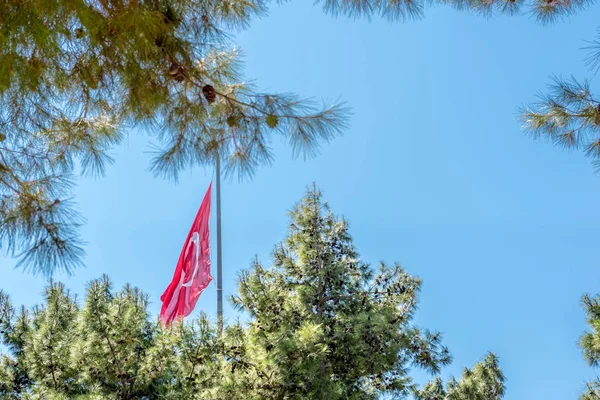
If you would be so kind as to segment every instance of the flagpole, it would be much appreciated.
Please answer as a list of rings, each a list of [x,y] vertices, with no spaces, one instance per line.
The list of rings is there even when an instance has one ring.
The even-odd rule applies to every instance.
[[[216,155],[216,209],[217,219],[216,223],[217,261],[217,311],[218,333],[219,337],[221,335],[223,328],[223,291],[222,268],[222,253],[221,230],[221,186],[220,177],[221,173],[220,169],[220,157],[218,153]]]

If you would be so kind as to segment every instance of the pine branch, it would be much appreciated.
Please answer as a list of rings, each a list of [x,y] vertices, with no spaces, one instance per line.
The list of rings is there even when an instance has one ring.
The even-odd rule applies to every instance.
[[[594,74],[598,73],[600,70],[600,27],[597,34],[597,38],[589,43],[589,46],[583,48],[588,51],[588,55],[585,61],[587,65]]]
[[[584,151],[586,155],[595,159],[600,158],[600,101],[592,95],[589,82],[580,82],[574,79],[564,80],[558,77],[553,77],[554,82],[550,87],[549,95],[540,95],[540,102],[524,108],[520,111],[525,130],[535,138],[545,138],[551,141],[556,145],[567,148],[580,149]]]
[[[492,353],[488,353],[484,359],[478,363],[472,368],[465,368],[460,380],[451,377],[445,385],[439,377],[429,382],[421,389],[413,388],[413,396],[418,400],[434,400],[438,399],[459,400],[463,400],[467,399],[472,400],[499,400],[503,398],[505,394],[505,379],[499,367],[498,358]]]
[[[580,395],[579,399],[582,400],[600,400],[600,379],[596,377],[596,379],[590,382],[587,382],[586,385],[584,392]]]
[[[230,31],[247,27],[251,20],[266,14],[268,1],[256,0],[115,2],[104,0],[49,3],[9,0],[0,11],[0,19],[8,22],[0,41],[0,153],[5,158],[0,163],[0,198],[6,211],[0,220],[0,245],[11,255],[20,257],[19,264],[29,270],[49,275],[57,269],[71,271],[82,263],[83,255],[78,227],[81,221],[63,201],[70,196],[76,167],[80,164],[85,174],[100,176],[113,161],[109,151],[120,143],[126,130],[136,127],[157,136],[163,145],[151,166],[155,173],[175,178],[182,169],[212,163],[217,152],[223,157],[227,174],[250,178],[257,167],[270,163],[273,157],[268,142],[276,134],[286,137],[296,153],[312,154],[319,144],[336,136],[345,128],[348,113],[340,106],[317,108],[292,96],[263,94],[242,83],[241,55],[232,45]],[[51,203],[58,198],[61,214],[35,222],[40,212],[33,203]],[[19,181],[26,185],[39,187],[45,182],[42,193],[26,191]],[[50,193],[61,194],[50,199]]]

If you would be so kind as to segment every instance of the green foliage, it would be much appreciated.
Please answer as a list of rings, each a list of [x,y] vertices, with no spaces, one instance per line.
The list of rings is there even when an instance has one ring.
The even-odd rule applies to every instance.
[[[313,156],[321,144],[341,133],[347,125],[348,111],[339,104],[321,106],[292,94],[262,93],[243,79],[240,54],[232,45],[230,34],[249,25],[253,18],[265,15],[270,2],[265,0],[152,0],[125,2],[118,0],[27,1],[7,0],[0,11],[0,250],[18,258],[21,267],[50,276],[57,268],[69,272],[81,264],[84,253],[79,232],[80,219],[68,202],[78,164],[85,174],[100,175],[113,160],[109,151],[120,143],[128,129],[135,127],[153,135],[158,141],[151,167],[154,174],[176,179],[180,170],[198,165],[212,165],[219,154],[227,174],[250,178],[257,167],[272,162],[271,139],[279,135],[290,144],[295,155]],[[523,114],[528,130],[570,147],[582,148],[593,157],[600,155],[596,99],[582,94],[572,103],[562,102],[562,95],[546,97],[541,104],[526,108]],[[546,23],[584,8],[591,1],[537,0],[441,0],[437,3],[484,13],[533,13],[539,21]],[[425,0],[316,0],[327,14],[370,18],[376,15],[393,20],[422,17]],[[588,64],[596,71],[600,63],[600,46],[597,40],[591,44]]]
[[[441,334],[417,328],[412,321],[416,308],[420,280],[409,275],[398,265],[373,268],[359,260],[345,221],[333,215],[315,188],[292,211],[288,237],[273,251],[273,264],[267,268],[257,261],[241,275],[237,294],[231,300],[250,317],[247,324],[229,324],[219,338],[213,324],[202,314],[194,321],[175,324],[165,329],[148,317],[148,297],[130,285],[115,293],[106,277],[91,282],[81,303],[59,283],[51,283],[45,292],[44,305],[17,312],[0,291],[0,342],[9,352],[0,359],[0,398],[5,399],[51,400],[66,399],[207,399],[217,400],[312,399],[377,399],[383,396],[407,399],[411,393],[432,400],[432,383],[419,392],[410,378],[410,369],[417,366],[435,374],[451,360],[448,351],[441,343]],[[440,390],[461,400],[500,399],[504,390],[503,379],[494,356],[490,355],[471,370],[466,370],[462,380],[449,382],[446,388],[437,380]]]
[[[596,378],[594,381],[586,383],[586,387],[584,391],[580,396],[580,400],[599,400],[600,398],[600,379]]]
[[[546,92],[539,95],[539,101],[523,106],[519,112],[524,130],[535,138],[543,138],[561,147],[580,150],[593,159],[595,167],[600,171],[600,100],[597,94],[592,93],[589,80],[572,78],[568,79],[554,76]],[[548,24],[580,11],[593,4],[593,0],[533,0],[529,1],[517,0],[447,0],[448,3],[486,15],[498,12],[505,14],[521,14],[524,10],[532,15],[542,24]],[[588,55],[585,61],[593,74],[600,70],[600,29],[599,36],[587,46]]]
[[[113,161],[109,151],[121,141],[128,128],[138,127],[158,138],[151,168],[155,174],[176,179],[180,170],[197,165],[213,165],[218,153],[228,174],[250,178],[258,166],[271,163],[270,140],[277,135],[289,142],[295,154],[314,155],[319,146],[343,131],[347,123],[347,110],[338,104],[321,106],[292,94],[261,93],[243,80],[240,54],[231,44],[230,33],[248,26],[252,19],[266,14],[269,0],[152,0],[125,2],[118,0],[27,1],[7,0],[0,11],[0,249],[19,260],[21,266],[50,276],[57,268],[70,272],[82,262],[83,251],[78,228],[82,221],[69,205],[68,199],[78,163],[84,173],[99,175]],[[529,131],[569,147],[582,148],[592,157],[599,157],[598,103],[583,83],[560,81],[556,92],[524,110],[523,118]],[[513,14],[531,13],[544,24],[585,8],[592,0],[441,0],[436,2],[489,15],[494,12]],[[316,0],[327,14],[370,18],[376,15],[393,20],[422,17],[425,0]],[[588,64],[596,71],[600,65],[600,40],[591,43]]]
[[[411,325],[421,281],[408,275],[399,265],[389,266],[382,264],[375,270],[359,260],[348,231],[348,224],[333,215],[322,201],[320,193],[314,188],[291,212],[290,230],[287,239],[273,250],[273,266],[265,267],[258,261],[240,277],[239,294],[233,297],[233,303],[253,317],[248,329],[252,355],[268,372],[268,384],[271,389],[270,398],[280,398],[286,393],[293,393],[293,398],[356,399],[376,399],[381,394],[405,395],[411,383],[407,371],[412,365],[435,372],[451,361],[448,351],[441,343],[441,335]]]
[[[495,13],[510,15],[521,15],[526,14],[533,15],[540,23],[549,23],[579,11],[592,4],[593,0],[579,0],[575,1],[557,0],[444,0],[427,1],[423,0],[418,1],[410,0],[318,0],[314,2],[321,5],[326,13],[336,16],[341,15],[356,18],[363,17],[370,18],[377,15],[390,20],[402,20],[420,18],[424,15],[425,6],[433,4],[449,5],[460,10],[470,10],[485,16],[489,16]]]
[[[505,391],[504,377],[499,367],[498,360],[496,356],[490,353],[480,362],[475,365],[472,369],[465,368],[460,381],[452,377],[445,385],[439,377],[431,381],[420,390],[415,390],[413,394],[417,400],[498,400],[503,398]]]
[[[589,79],[565,79],[555,76],[546,91],[539,96],[539,101],[523,106],[519,112],[525,132],[536,138],[544,138],[561,147],[580,150],[593,159],[596,168],[600,173],[600,95],[592,92]],[[594,4],[592,0],[436,0],[431,3],[451,6],[461,10],[466,10],[488,17],[495,14],[513,15],[531,15],[542,25],[550,24],[582,11]],[[325,11],[333,15],[341,15],[353,17],[370,17],[377,15],[390,19],[422,18],[427,1],[399,0],[361,0],[355,1],[333,0],[321,0],[316,2],[322,5]],[[600,71],[600,27],[596,38],[585,49],[589,53],[584,61],[594,75]]]
[[[216,357],[221,353],[217,344],[225,344],[226,340],[217,342],[216,333],[202,314],[197,320],[185,325],[179,324],[169,331],[162,330],[158,324],[149,322],[147,310],[148,298],[137,289],[127,286],[119,292],[113,292],[108,278],[104,277],[89,284],[84,304],[80,306],[62,284],[52,283],[46,291],[44,305],[16,314],[5,295],[0,296],[2,344],[9,348],[11,354],[3,356],[0,366],[0,397],[4,399],[125,399],[158,398],[170,399],[193,398],[192,394],[201,387],[208,392],[217,383],[222,361]]]
[[[470,10],[488,17],[495,13],[511,15],[519,15],[526,14],[533,15],[539,22],[548,23],[572,14],[583,9],[587,6],[593,4],[593,0],[580,0],[574,1],[556,0],[437,0],[432,2],[407,0],[357,0],[353,1],[343,0],[318,0],[314,3],[322,5],[324,11],[332,15],[342,15],[355,18],[362,17],[370,18],[376,15],[392,20],[401,20],[419,18],[423,16],[425,5],[435,4],[448,5],[461,10]]]
[[[119,143],[129,128],[136,127],[154,135],[159,141],[152,167],[154,173],[175,178],[181,169],[197,165],[213,165],[218,153],[228,173],[251,176],[255,168],[272,160],[269,141],[277,135],[288,141],[296,154],[313,155],[321,142],[331,139],[346,127],[347,111],[340,105],[319,106],[295,95],[262,93],[242,81],[240,55],[229,39],[229,32],[247,26],[253,18],[265,14],[267,2],[260,0],[152,0],[124,2],[120,0],[25,1],[7,0],[0,8],[0,249],[19,258],[21,266],[49,275],[57,269],[69,271],[81,263],[83,254],[78,227],[81,222],[67,201],[78,164],[84,173],[99,175],[111,161],[110,150]]]
[[[523,109],[521,116],[525,129],[535,137],[543,137],[564,148],[582,149],[586,155],[594,159],[596,166],[600,168],[600,103],[592,93],[588,81],[580,82],[573,78],[567,81],[554,76],[554,83],[550,88],[549,94],[540,96],[541,102]]]
[[[587,315],[587,322],[591,330],[584,333],[580,340],[580,346],[583,351],[584,359],[590,366],[595,367],[600,366],[600,296],[590,297],[588,294],[582,297],[582,303]],[[600,400],[600,379],[596,378],[595,380],[586,384],[586,388],[580,397],[581,400]]]

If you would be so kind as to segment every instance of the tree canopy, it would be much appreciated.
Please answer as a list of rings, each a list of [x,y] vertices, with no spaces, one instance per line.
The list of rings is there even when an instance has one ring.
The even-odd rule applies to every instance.
[[[414,394],[416,400],[463,400],[467,399],[472,400],[497,400],[503,398],[505,391],[504,376],[499,366],[498,359],[494,354],[490,353],[481,361],[472,368],[465,368],[460,381],[452,377],[445,385],[439,376],[427,384],[421,389],[415,389]]]
[[[269,145],[272,134],[280,134],[290,143],[295,154],[312,155],[321,141],[330,139],[345,129],[348,111],[338,104],[320,107],[293,94],[264,94],[243,80],[240,55],[233,45],[231,34],[267,12],[269,0],[155,0],[139,1],[105,0],[83,1],[8,0],[0,11],[0,211],[0,244],[5,252],[19,257],[21,266],[50,275],[56,268],[68,271],[82,262],[83,251],[78,232],[81,221],[68,202],[78,161],[84,173],[100,174],[111,160],[110,151],[132,126],[150,133],[159,141],[151,168],[157,174],[175,178],[181,169],[195,165],[212,165],[219,153],[227,171],[250,177],[256,167],[273,160]],[[589,156],[600,157],[600,104],[586,82],[557,80],[549,95],[543,95],[540,103],[523,108],[522,118],[528,131],[567,147],[584,148]],[[513,14],[531,13],[544,24],[586,8],[590,1],[536,0],[450,0],[437,2],[489,15],[494,12]],[[327,14],[369,18],[378,15],[393,20],[422,17],[425,1],[365,0],[354,1],[322,0],[317,2]],[[596,72],[600,63],[600,46],[597,40],[591,44],[588,63]]]
[[[270,0],[73,0],[67,1],[7,0],[0,10],[0,249],[19,260],[21,266],[50,276],[56,269],[69,272],[82,263],[84,252],[78,230],[83,220],[71,207],[71,191],[79,172],[98,176],[113,160],[109,153],[133,127],[151,135],[157,141],[151,168],[155,174],[176,179],[179,171],[197,165],[213,165],[218,153],[227,173],[249,178],[258,166],[271,162],[273,155],[269,146],[273,136],[282,136],[291,146],[295,155],[313,155],[321,142],[330,140],[346,128],[348,112],[340,103],[321,106],[294,94],[263,93],[243,78],[240,52],[235,49],[231,35],[267,13]],[[549,94],[541,96],[541,102],[524,107],[521,114],[526,130],[536,137],[545,137],[564,147],[582,148],[590,157],[600,157],[600,103],[590,89],[589,82],[556,78]],[[487,15],[532,13],[540,23],[549,23],[585,8],[591,1],[537,0],[442,0],[435,2]],[[315,2],[328,14],[354,18],[379,16],[392,20],[422,17],[426,3],[422,1],[370,0],[320,0]],[[600,39],[590,44],[588,63],[595,73],[600,65]]]
[[[321,143],[342,132],[347,122],[347,110],[340,104],[320,106],[293,94],[262,93],[243,80],[240,54],[232,44],[231,33],[248,25],[253,18],[265,14],[266,2],[258,0],[158,0],[136,1],[109,0],[85,1],[8,0],[0,9],[0,249],[19,257],[21,266],[49,275],[57,269],[70,271],[82,262],[83,253],[78,228],[82,221],[70,205],[69,200],[76,173],[101,174],[111,161],[110,152],[134,126],[159,140],[151,167],[155,174],[176,178],[181,169],[196,165],[213,165],[218,154],[227,172],[249,177],[257,166],[271,161],[270,139],[278,134],[289,143],[295,154],[311,155]]]
[[[460,380],[452,380],[444,387],[439,379],[421,389],[411,380],[410,371],[418,367],[436,375],[451,359],[439,333],[416,326],[413,321],[421,282],[397,264],[372,267],[360,260],[349,235],[347,222],[330,212],[315,188],[292,210],[288,237],[274,249],[270,266],[257,261],[239,277],[238,291],[231,300],[248,318],[247,322],[228,323],[219,338],[215,327],[202,312],[195,320],[177,323],[165,329],[148,312],[149,297],[129,284],[119,291],[114,291],[109,278],[103,277],[90,283],[81,302],[60,283],[52,283],[47,287],[42,305],[29,309],[16,310],[6,295],[0,293],[0,343],[9,351],[0,358],[0,396],[4,399],[235,399],[378,399],[382,397],[432,399],[490,400],[503,398],[504,380],[494,355],[489,355],[472,369],[467,369]]]
[[[525,132],[536,139],[545,139],[561,147],[583,151],[587,156],[591,157],[596,168],[600,172],[600,95],[592,90],[591,79],[587,78],[552,76],[547,89],[538,95],[538,101],[520,107],[519,114]],[[393,20],[415,19],[424,17],[426,5],[448,5],[459,10],[471,11],[486,18],[499,14],[513,16],[531,16],[540,24],[547,25],[560,21],[579,12],[583,12],[594,4],[593,0],[443,0],[428,1],[360,0],[351,2],[342,0],[317,0],[329,14],[356,17],[370,17],[378,15]],[[600,70],[600,25],[597,37],[588,41],[585,46],[586,55],[583,61],[589,67],[590,75],[595,76]]]

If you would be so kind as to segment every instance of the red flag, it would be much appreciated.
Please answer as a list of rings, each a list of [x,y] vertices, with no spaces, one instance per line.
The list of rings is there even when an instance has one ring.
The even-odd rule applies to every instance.
[[[162,304],[160,319],[164,325],[169,325],[175,318],[188,316],[193,310],[200,295],[212,280],[210,273],[210,248],[209,244],[210,234],[209,229],[211,194],[212,182],[211,182],[200,207],[186,240],[178,261],[172,281],[161,297]]]

